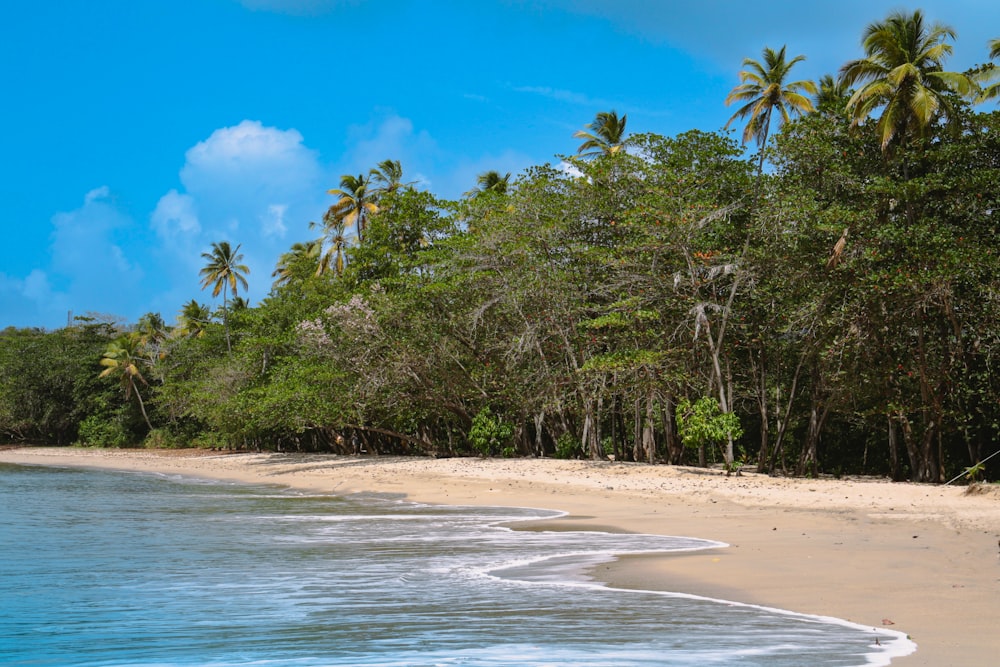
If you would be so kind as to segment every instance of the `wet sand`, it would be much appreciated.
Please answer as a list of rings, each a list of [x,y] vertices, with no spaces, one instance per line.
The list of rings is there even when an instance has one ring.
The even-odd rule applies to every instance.
[[[397,493],[422,502],[539,507],[566,511],[567,517],[539,523],[540,527],[604,529],[705,538],[729,543],[728,548],[676,555],[629,556],[597,568],[596,577],[614,586],[682,592],[838,618],[904,632],[918,644],[917,652],[892,661],[903,667],[981,667],[996,664],[1000,650],[995,618],[1000,609],[1000,487],[969,495],[966,488],[894,483],[876,479],[810,480],[776,478],[748,473],[736,478],[696,468],[546,459],[449,459],[268,454],[224,454],[201,451],[95,450],[68,448],[23,448],[0,451],[0,462],[102,468],[269,484],[339,495],[355,492]]]

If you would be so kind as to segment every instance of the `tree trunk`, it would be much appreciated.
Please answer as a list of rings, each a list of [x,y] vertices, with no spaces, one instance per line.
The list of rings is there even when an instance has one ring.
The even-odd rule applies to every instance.
[[[545,414],[544,412],[539,412],[534,416],[535,434],[535,455],[540,457],[544,455],[544,448],[543,433]]]
[[[897,431],[896,423],[891,414],[887,415],[888,427],[888,443],[889,453],[890,475],[893,481],[902,481],[899,457]]]
[[[672,394],[667,394],[664,400],[663,412],[664,428],[664,436],[668,457],[668,462],[675,465],[681,464],[683,459],[683,445],[678,436],[676,428],[676,418],[675,414],[676,404],[675,400]]]
[[[150,431],[154,430],[153,429],[145,409],[143,400],[137,386],[134,392],[137,398],[141,413]]]
[[[654,432],[654,397],[651,391],[647,394],[645,418],[642,437],[642,445],[645,455],[643,458],[649,463],[655,463],[656,453],[656,448]]]

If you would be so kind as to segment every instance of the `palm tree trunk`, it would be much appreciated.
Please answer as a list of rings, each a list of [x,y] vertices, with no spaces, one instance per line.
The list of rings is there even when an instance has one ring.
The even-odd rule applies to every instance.
[[[137,387],[134,392],[137,398],[141,413],[150,431],[154,430],[153,429],[145,409],[141,394]]]
[[[228,310],[227,287],[224,283],[223,287],[224,305],[223,307],[224,311],[223,315],[224,321],[224,325],[227,347],[227,352],[231,357],[231,344],[228,320]]]

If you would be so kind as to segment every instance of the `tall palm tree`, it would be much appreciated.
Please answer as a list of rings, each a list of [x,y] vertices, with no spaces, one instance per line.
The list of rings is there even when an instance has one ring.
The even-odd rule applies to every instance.
[[[510,184],[511,172],[501,175],[496,169],[481,173],[477,177],[477,186],[465,193],[465,196],[474,196],[485,193],[507,194]]]
[[[246,290],[248,286],[245,276],[251,270],[245,265],[240,263],[244,257],[239,252],[241,245],[237,245],[233,250],[227,240],[216,243],[212,243],[212,252],[202,254],[202,258],[208,262],[200,272],[202,279],[202,290],[211,285],[213,298],[218,296],[221,290],[223,296],[223,316],[227,345],[227,349],[231,354],[231,344],[228,320],[229,305],[228,298],[229,289],[235,298],[238,294],[239,286]]]
[[[139,382],[144,385],[148,384],[141,372],[140,365],[143,361],[144,347],[142,341],[142,335],[136,331],[122,336],[110,342],[99,363],[105,368],[98,377],[117,377],[125,394],[126,401],[130,400],[133,395],[136,397],[143,417],[150,430],[153,428],[147,415],[138,385]]]
[[[210,321],[211,315],[208,305],[199,304],[195,299],[193,299],[184,305],[178,317],[178,325],[175,331],[176,335],[193,338],[199,338],[203,336],[206,324]]]
[[[777,111],[779,126],[789,121],[791,116],[814,111],[813,103],[805,93],[817,95],[817,88],[814,82],[806,80],[788,82],[790,69],[806,58],[801,54],[786,61],[786,45],[779,48],[777,52],[766,46],[762,51],[763,63],[748,57],[741,62],[744,69],[739,72],[740,84],[733,88],[725,100],[727,106],[735,102],[742,103],[726,124],[727,129],[736,119],[749,119],[741,137],[744,145],[754,138],[761,149],[766,145],[775,111]],[[763,171],[763,151],[761,151],[758,173]]]
[[[624,141],[627,118],[627,114],[623,114],[619,119],[616,111],[599,112],[586,129],[575,132],[573,137],[586,140],[577,148],[577,154],[583,157],[594,157],[616,153],[620,151]]]
[[[346,252],[348,245],[348,241],[346,233],[346,223],[343,218],[332,215],[328,211],[324,218],[324,236],[319,240],[321,248],[317,264],[316,275],[321,276],[332,268],[337,277],[342,276],[346,267]],[[325,243],[326,250],[321,249]]]
[[[968,96],[975,86],[967,75],[944,70],[944,63],[952,51],[952,46],[945,41],[956,37],[954,30],[937,22],[928,26],[921,11],[916,9],[912,14],[894,12],[883,21],[870,24],[863,33],[864,58],[848,62],[840,69],[840,79],[846,87],[862,84],[848,101],[848,111],[852,114],[854,126],[861,124],[881,108],[877,128],[883,151],[887,151],[892,141],[897,140],[905,146],[911,139],[923,136],[929,126],[938,119],[950,119],[955,111],[947,94],[954,92]]]
[[[378,197],[368,189],[370,179],[362,174],[355,176],[347,174],[342,176],[339,188],[329,190],[327,194],[336,195],[338,199],[328,211],[327,215],[333,218],[342,220],[346,226],[355,226],[359,242],[363,240],[364,234],[369,216],[375,214],[379,209],[375,201]]]

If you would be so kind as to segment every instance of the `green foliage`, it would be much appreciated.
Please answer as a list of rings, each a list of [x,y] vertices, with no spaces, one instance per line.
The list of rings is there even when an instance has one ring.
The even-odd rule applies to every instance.
[[[702,397],[692,404],[686,397],[678,402],[676,415],[678,432],[685,446],[695,448],[722,442],[730,438],[735,439],[741,437],[743,433],[738,416],[733,413],[722,413],[717,400],[711,397]]]
[[[574,459],[579,458],[582,453],[581,450],[580,441],[569,432],[565,432],[557,439],[556,446],[555,457],[561,459]]]
[[[473,448],[483,456],[489,456],[500,452],[506,445],[513,433],[513,425],[494,415],[487,405],[479,411],[474,418],[468,435],[468,439]]]
[[[120,418],[91,415],[84,419],[79,425],[78,438],[78,443],[85,446],[121,448],[131,444],[131,437],[128,431],[124,427]]]

